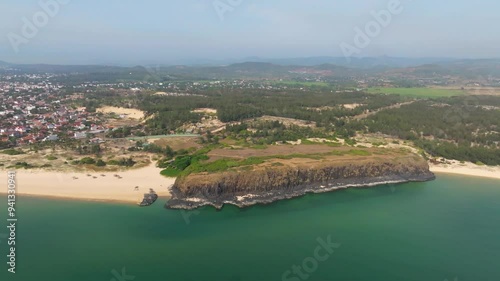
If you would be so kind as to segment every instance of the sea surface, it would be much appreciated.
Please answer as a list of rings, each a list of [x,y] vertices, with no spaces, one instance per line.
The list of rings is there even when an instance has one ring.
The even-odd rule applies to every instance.
[[[16,258],[16,274],[7,273],[7,242],[4,236],[0,236],[1,262],[0,281],[170,281],[229,281],[306,280],[319,281],[342,280],[391,281],[500,281],[500,180],[444,175],[438,175],[438,179],[432,182],[389,185],[366,189],[352,189],[323,194],[308,195],[301,198],[241,210],[229,205],[220,212],[208,207],[197,211],[186,212],[163,209],[165,199],[160,199],[153,207],[145,208],[129,205],[22,197],[17,201]],[[0,234],[7,234],[6,197],[0,196]]]

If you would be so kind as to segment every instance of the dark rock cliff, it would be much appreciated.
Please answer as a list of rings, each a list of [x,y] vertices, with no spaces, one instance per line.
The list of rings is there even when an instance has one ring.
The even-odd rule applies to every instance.
[[[269,203],[279,200],[301,196],[307,193],[321,193],[349,187],[364,187],[390,183],[400,183],[416,181],[427,181],[436,178],[429,170],[429,166],[424,159],[414,156],[410,157],[392,160],[367,160],[351,163],[337,163],[319,162],[315,165],[256,168],[252,171],[230,171],[213,174],[194,174],[178,179],[172,189],[172,198],[165,207],[176,209],[194,209],[208,204],[220,209],[225,204],[232,204],[241,207]]]

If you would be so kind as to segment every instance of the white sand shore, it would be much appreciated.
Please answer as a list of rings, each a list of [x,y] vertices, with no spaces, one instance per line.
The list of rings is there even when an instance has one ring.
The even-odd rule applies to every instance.
[[[463,163],[463,164],[458,161],[452,160],[447,160],[448,164],[430,164],[430,170],[435,173],[440,173],[457,174],[469,176],[483,177],[488,178],[500,179],[500,167],[483,166],[479,166],[472,163]]]
[[[88,173],[92,176],[87,176],[87,173],[65,173],[34,170],[16,170],[17,188],[17,193],[29,195],[76,199],[98,201],[114,201],[132,203],[142,202],[143,194],[149,192],[149,188],[154,189],[160,197],[170,197],[169,187],[174,184],[175,179],[163,177],[160,173],[161,169],[156,168],[153,164],[147,167],[139,169],[120,172]],[[0,188],[0,193],[6,194],[7,190],[7,171],[0,169],[0,183],[5,183],[4,187]],[[134,190],[136,186],[140,187],[138,191]]]

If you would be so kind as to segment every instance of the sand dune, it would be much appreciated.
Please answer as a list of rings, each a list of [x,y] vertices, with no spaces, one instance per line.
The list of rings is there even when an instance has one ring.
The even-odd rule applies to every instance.
[[[17,188],[17,193],[31,195],[101,201],[116,201],[132,203],[137,203],[142,200],[143,194],[148,192],[149,188],[153,188],[161,197],[170,197],[169,187],[174,184],[175,179],[171,178],[167,178],[160,175],[160,170],[153,165],[144,168],[120,172],[92,173],[88,173],[92,176],[87,176],[87,173],[68,173],[52,172],[36,170],[16,170]],[[5,183],[5,187],[0,189],[0,193],[6,194],[7,190],[7,171],[4,170],[0,172],[0,182]],[[140,190],[134,190],[137,185]]]
[[[102,107],[97,109],[96,111],[102,113],[113,113],[121,115],[125,115],[129,118],[134,119],[141,119],[145,117],[145,113],[137,109],[127,108],[117,107],[105,106],[107,107]]]

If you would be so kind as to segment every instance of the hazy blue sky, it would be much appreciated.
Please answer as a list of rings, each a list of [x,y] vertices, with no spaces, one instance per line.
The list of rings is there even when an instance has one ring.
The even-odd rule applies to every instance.
[[[42,11],[38,0],[2,0],[0,4],[0,60],[21,63],[42,63],[83,64],[92,63],[137,64],[170,63],[185,59],[200,58],[223,59],[255,56],[272,58],[316,56],[343,56],[339,45],[342,41],[353,45],[356,26],[363,28],[372,18],[370,12],[386,9],[390,0],[244,0],[231,11],[226,12],[222,21],[214,7],[214,0],[73,0],[60,7],[60,11],[31,38],[19,46],[19,52],[15,52],[10,43],[9,34],[22,36],[23,16],[31,20],[36,13]],[[457,57],[500,57],[500,0],[471,0],[400,0],[405,11],[394,16],[390,24],[384,28],[358,56]],[[223,4],[232,0],[220,0]]]

